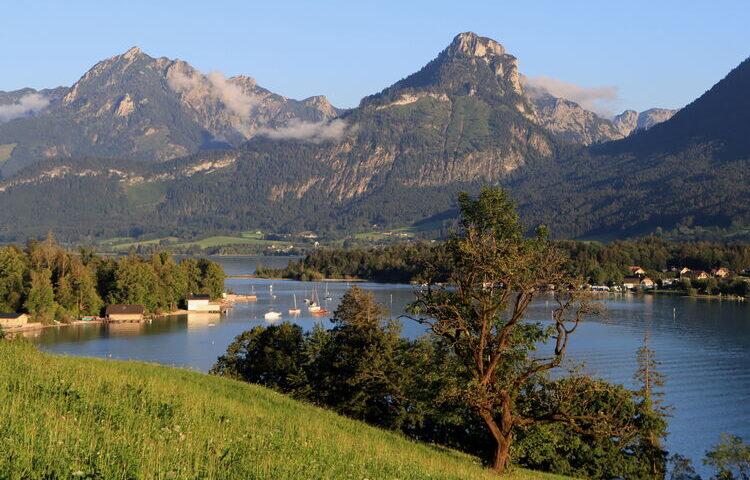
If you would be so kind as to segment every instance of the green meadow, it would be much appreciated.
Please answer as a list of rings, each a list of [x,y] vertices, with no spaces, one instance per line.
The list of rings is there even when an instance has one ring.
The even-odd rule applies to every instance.
[[[436,446],[420,443],[294,400],[264,388],[192,371],[143,363],[56,356],[41,353],[26,341],[0,341],[0,479],[322,479],[492,479],[497,477],[482,466],[476,458]],[[560,477],[517,469],[508,479],[555,479]]]

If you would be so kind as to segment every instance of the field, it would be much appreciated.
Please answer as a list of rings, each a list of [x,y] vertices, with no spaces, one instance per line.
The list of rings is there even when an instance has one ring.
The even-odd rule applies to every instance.
[[[280,247],[290,246],[292,242],[284,241],[275,241],[263,239],[263,235],[253,232],[243,232],[238,236],[220,235],[216,236],[212,236],[199,240],[190,241],[171,236],[145,240],[135,240],[131,238],[124,237],[120,238],[112,238],[99,242],[100,246],[108,250],[122,252],[142,246],[160,245],[163,241],[166,247],[188,248],[194,246],[202,248],[208,248],[232,245],[252,245],[262,247],[273,245]]]
[[[267,389],[191,371],[142,363],[65,357],[42,354],[25,341],[0,341],[0,440],[0,478],[7,479],[277,479],[497,479],[474,458],[451,450],[416,442],[287,398]],[[519,470],[507,479],[558,479],[562,477]]]
[[[182,247],[188,247],[196,245],[202,248],[206,248],[229,245],[258,245],[265,246],[270,245],[285,246],[290,244],[290,242],[265,240],[261,239],[260,236],[246,236],[244,233],[241,237],[225,236],[212,236],[198,241],[179,243],[175,244],[175,246]]]

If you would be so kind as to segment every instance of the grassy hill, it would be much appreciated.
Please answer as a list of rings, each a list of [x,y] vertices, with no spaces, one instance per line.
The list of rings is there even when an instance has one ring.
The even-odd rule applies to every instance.
[[[43,354],[24,341],[0,341],[0,468],[0,479],[22,478],[27,479],[79,478],[84,479],[393,479],[497,479],[471,456],[431,445],[417,443],[396,435],[287,398],[268,389],[190,371],[142,363],[65,357]],[[554,479],[562,477],[519,470],[506,479]]]

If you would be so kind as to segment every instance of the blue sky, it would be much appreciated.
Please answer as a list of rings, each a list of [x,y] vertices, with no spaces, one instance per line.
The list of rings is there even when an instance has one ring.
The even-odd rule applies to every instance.
[[[468,30],[497,40],[519,59],[520,72],[532,77],[543,75],[585,87],[617,86],[618,97],[606,106],[612,110],[683,106],[704,92],[750,54],[750,3],[746,0],[702,2],[661,0],[617,2],[597,1],[408,1],[235,2],[231,1],[70,1],[5,2],[3,6],[4,25],[0,32],[0,90],[11,90],[27,86],[38,88],[72,84],[98,60],[120,53],[137,44],[149,55],[183,59],[203,71],[219,70],[229,76],[243,74],[255,77],[261,86],[295,99],[323,93],[338,107],[356,106],[362,96],[378,91],[421,67],[447,45],[456,34]]]

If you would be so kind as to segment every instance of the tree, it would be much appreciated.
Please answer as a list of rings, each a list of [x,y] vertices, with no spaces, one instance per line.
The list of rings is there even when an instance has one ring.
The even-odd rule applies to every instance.
[[[354,285],[343,297],[331,320],[334,326],[330,332],[330,340],[313,368],[323,373],[320,379],[322,385],[315,385],[313,400],[329,405],[345,415],[382,426],[398,428],[405,419],[407,401],[404,394],[405,370],[409,367],[399,361],[402,343],[400,336],[400,327],[397,322],[385,319],[385,309],[375,301],[373,293]],[[320,392],[320,398],[316,397],[315,391]]]
[[[575,280],[562,272],[564,257],[549,244],[545,227],[538,228],[532,238],[527,237],[506,191],[484,187],[476,201],[463,192],[457,197],[462,216],[460,232],[449,239],[447,247],[453,261],[452,288],[430,286],[417,293],[417,300],[411,305],[412,318],[428,326],[433,333],[444,338],[467,371],[458,395],[463,402],[474,410],[484,422],[494,441],[493,469],[501,474],[507,470],[512,442],[517,430],[534,424],[561,423],[573,429],[599,435],[616,435],[615,428],[627,429],[627,425],[614,425],[612,416],[605,411],[582,415],[575,412],[571,388],[562,389],[549,410],[538,413],[522,408],[525,392],[534,392],[546,373],[562,362],[570,336],[585,317],[599,313],[597,306],[589,302]],[[526,321],[526,311],[534,298],[553,287],[557,305],[553,312],[551,325]],[[548,355],[538,354],[537,350],[551,340],[554,345]]]
[[[0,310],[11,312],[17,312],[23,305],[23,297],[26,291],[24,284],[24,277],[26,273],[26,267],[23,252],[14,246],[7,246],[0,249]]]
[[[54,299],[54,293],[51,278],[51,273],[47,268],[39,272],[31,272],[31,279],[29,293],[24,306],[32,317],[37,321],[44,323],[49,323],[54,319],[57,309],[57,305]]]
[[[134,304],[143,304],[149,311],[154,311],[158,305],[157,290],[157,285],[158,279],[151,265],[143,262],[141,258],[133,255],[120,261],[114,273],[114,287],[110,294],[109,300],[111,303]]]
[[[212,368],[210,373],[248,382],[260,384],[294,396],[299,396],[296,392],[307,392],[307,382],[303,366],[305,337],[301,327],[285,322],[276,326],[258,326],[237,336],[227,349],[226,354],[221,356]]]
[[[197,266],[200,271],[200,279],[199,283],[200,293],[209,294],[213,299],[221,297],[224,287],[225,274],[223,268],[217,263],[203,258],[198,260]]]
[[[720,443],[707,452],[703,463],[715,468],[717,473],[711,478],[715,480],[746,480],[750,479],[750,445],[743,443],[742,438],[737,436],[726,434],[722,434]]]
[[[669,462],[672,466],[669,477],[669,480],[701,480],[701,477],[697,473],[694,468],[691,460],[679,454],[674,454],[669,457]]]
[[[666,471],[667,451],[662,448],[662,441],[666,436],[668,408],[664,407],[660,398],[664,393],[657,390],[665,384],[665,377],[658,372],[659,363],[655,357],[655,352],[649,347],[649,336],[647,331],[644,335],[643,345],[637,350],[638,369],[633,377],[640,383],[640,389],[635,392],[639,400],[638,405],[637,427],[639,439],[639,452],[648,466],[650,477],[654,479],[663,479]]]

